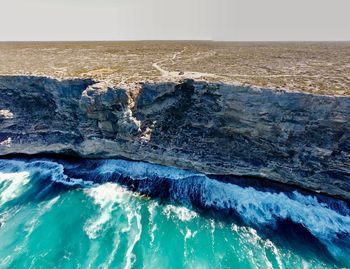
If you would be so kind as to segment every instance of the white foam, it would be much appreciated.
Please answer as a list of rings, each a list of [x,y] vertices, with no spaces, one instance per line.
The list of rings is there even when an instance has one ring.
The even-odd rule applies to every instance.
[[[149,223],[151,227],[150,232],[149,232],[151,240],[150,241],[150,245],[153,245],[155,238],[155,231],[157,230],[157,226],[154,222],[155,214],[156,214],[155,209],[157,206],[157,202],[153,201],[153,203],[152,201],[148,207],[149,215]]]
[[[230,208],[236,211],[247,224],[275,226],[278,219],[290,219],[295,223],[299,223],[309,230],[314,236],[322,240],[333,254],[338,255],[337,252],[342,252],[330,242],[329,238],[335,238],[338,233],[350,233],[350,216],[344,216],[329,208],[326,204],[318,202],[315,196],[306,196],[296,192],[290,197],[283,193],[276,193],[260,191],[253,188],[244,188],[237,185],[224,183],[210,179],[204,175],[184,170],[139,162],[133,162],[122,160],[106,160],[97,170],[98,173],[118,173],[138,179],[147,178],[151,179],[159,177],[173,180],[173,184],[171,196],[175,201],[178,200],[182,201],[186,200],[186,194],[194,187],[188,185],[195,183],[192,181],[187,182],[185,178],[198,177],[196,184],[201,184],[201,199],[206,207],[212,207],[224,209]],[[183,221],[189,221],[198,215],[186,207],[168,205],[163,208],[163,213],[168,217],[174,216]]]
[[[141,162],[134,162],[123,160],[107,160],[102,162],[102,165],[97,168],[97,173],[103,174],[108,173],[114,173],[116,172],[135,179],[135,178],[140,179],[151,177],[155,178],[156,177],[166,178],[171,179],[182,179],[190,176],[197,175],[201,175],[189,171],[176,168],[172,167],[169,167]]]
[[[333,241],[337,239],[339,234],[350,234],[350,216],[341,214],[330,208],[324,203],[319,202],[316,197],[295,192],[291,195],[262,191],[249,187],[241,187],[237,185],[225,183],[210,179],[204,175],[184,170],[139,162],[133,162],[122,160],[107,160],[101,161],[97,169],[90,172],[109,176],[108,173],[119,173],[140,180],[144,178],[153,179],[159,177],[171,180],[171,199],[182,202],[190,199],[187,197],[191,192],[200,190],[200,201],[204,207],[220,209],[231,209],[239,215],[246,224],[257,226],[265,225],[276,226],[277,220],[290,219],[295,223],[300,224],[327,246],[328,250],[336,257],[344,255],[344,251],[335,245]],[[36,161],[28,163],[19,161],[8,161],[0,160],[0,182],[4,182],[5,189],[0,193],[0,205],[17,196],[23,191],[23,186],[28,183],[30,174],[36,172],[49,175],[51,180],[69,185],[79,185],[91,187],[85,190],[88,195],[93,198],[95,204],[99,205],[101,213],[98,217],[90,220],[85,227],[86,231],[90,238],[95,238],[106,222],[110,220],[115,204],[121,204],[124,211],[128,213],[129,223],[128,227],[124,228],[122,232],[129,232],[133,218],[138,219],[137,212],[133,211],[128,203],[130,197],[133,193],[116,184],[108,183],[95,186],[93,182],[70,178],[64,174],[64,167],[60,164],[48,161]],[[189,221],[197,217],[197,213],[187,207],[171,205],[166,205],[161,212],[169,218],[176,218],[182,221]],[[152,228],[152,235],[156,228]]]
[[[93,182],[89,181],[84,181],[81,179],[70,178],[64,174],[64,169],[63,165],[52,161],[35,161],[29,162],[14,160],[0,160],[0,169],[8,173],[27,173],[28,175],[36,173],[40,173],[42,175],[47,175],[52,181],[60,183],[71,186],[79,185],[80,186],[94,186]]]
[[[111,215],[113,210],[117,204],[125,203],[125,198],[126,200],[128,195],[129,197],[131,193],[124,188],[112,183],[106,183],[95,187],[86,189],[85,193],[92,198],[94,203],[100,207],[100,214],[95,218],[90,219],[85,225],[84,229],[89,238],[93,239],[97,238],[98,234],[102,229],[104,225],[111,219]]]
[[[135,246],[138,241],[140,240],[142,231],[141,216],[138,212],[134,211],[133,217],[136,219],[137,229],[134,239],[128,248],[126,254],[126,262],[124,268],[125,269],[129,269],[132,267],[136,260],[136,256],[132,253]],[[140,209],[140,207],[139,207],[135,210],[139,211]]]
[[[110,255],[108,257],[106,263],[101,267],[105,269],[111,268],[111,265],[115,258],[115,256],[118,250],[120,242],[119,237],[120,236],[116,236],[114,240],[113,245],[114,245]]]
[[[14,261],[14,257],[11,255],[9,255],[5,257],[0,263],[0,264],[3,268],[7,268],[11,267],[11,263]]]
[[[281,254],[279,252],[277,247],[271,241],[267,239],[265,242],[264,246],[265,252],[268,249],[270,249],[276,259],[278,267],[278,268],[283,269],[283,266],[281,258]],[[269,263],[270,268],[273,268],[272,264],[270,263],[265,255],[267,263],[268,265]]]
[[[246,223],[254,225],[276,225],[277,219],[291,219],[294,223],[298,223],[302,225],[312,233],[316,237],[326,244],[331,253],[337,256],[341,254],[340,250],[329,241],[334,238],[343,233],[350,234],[350,216],[344,216],[333,210],[328,208],[326,204],[318,202],[316,198],[309,196],[304,196],[295,191],[291,199],[285,193],[274,193],[259,191],[252,188],[243,188],[239,186],[224,183],[211,180],[208,180],[206,189],[203,193],[205,204],[209,207],[211,206],[224,209],[230,208],[235,210]]]
[[[90,239],[94,239],[98,237],[101,231],[103,231],[104,225],[111,221],[112,221],[114,209],[121,208],[121,212],[127,216],[128,221],[127,226],[121,229],[117,230],[117,232],[128,233],[127,238],[133,238],[129,245],[125,255],[125,263],[124,268],[128,269],[132,267],[136,258],[133,252],[133,250],[136,244],[140,239],[142,231],[141,217],[140,212],[140,206],[134,206],[130,200],[135,194],[116,184],[110,183],[105,183],[105,184],[86,189],[85,193],[93,199],[94,204],[98,205],[100,211],[98,216],[87,221],[84,227],[86,233]],[[116,235],[113,248],[103,267],[104,268],[109,268],[113,262],[119,246],[119,236]],[[136,227],[133,226],[136,222]]]
[[[191,210],[188,208],[181,206],[170,205],[166,205],[163,210],[163,213],[168,219],[174,217],[179,219],[182,221],[189,221],[197,217],[198,217],[198,215],[195,211]]]
[[[0,172],[0,182],[3,186],[0,190],[0,206],[7,202],[8,202],[14,199],[20,195],[25,191],[25,186],[29,183],[30,179],[29,175],[30,176],[29,172],[23,171],[24,172],[10,173],[6,173]]]
[[[54,205],[59,201],[60,197],[59,195],[55,197],[46,203],[44,207],[45,208],[45,212],[46,211],[52,208],[53,204]]]
[[[11,119],[15,116],[14,115],[10,110],[6,109],[0,109],[0,118],[5,119]]]
[[[294,198],[290,198],[283,193],[274,193],[259,191],[252,188],[243,188],[236,185],[227,185],[220,182],[211,181],[205,193],[205,201],[207,206],[215,206],[221,208],[232,208],[237,210],[241,217],[250,223],[269,224],[274,224],[277,216],[283,219],[289,218],[296,223],[300,223],[317,235],[322,235],[332,233],[337,233],[350,232],[350,216],[344,216],[329,208],[325,204],[317,202],[317,200],[311,197],[306,197],[294,192]]]

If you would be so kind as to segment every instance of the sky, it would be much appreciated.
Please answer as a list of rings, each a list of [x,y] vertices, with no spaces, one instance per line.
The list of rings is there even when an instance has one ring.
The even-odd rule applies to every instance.
[[[315,40],[344,41],[350,41],[350,0],[345,0],[0,0],[0,41],[100,40],[204,40],[227,41],[279,41],[300,40],[311,41]]]

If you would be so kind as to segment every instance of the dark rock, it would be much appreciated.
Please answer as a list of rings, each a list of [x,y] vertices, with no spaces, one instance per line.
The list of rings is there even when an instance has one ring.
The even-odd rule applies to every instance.
[[[60,81],[49,78],[14,76],[1,76],[0,84],[0,155],[23,153],[27,154],[72,152],[83,157],[115,158],[120,157],[191,169],[211,174],[254,176],[300,186],[314,191],[318,191],[350,200],[350,97],[325,96],[233,85],[207,83],[188,80],[178,83],[141,84],[123,88],[87,80],[66,80]]]

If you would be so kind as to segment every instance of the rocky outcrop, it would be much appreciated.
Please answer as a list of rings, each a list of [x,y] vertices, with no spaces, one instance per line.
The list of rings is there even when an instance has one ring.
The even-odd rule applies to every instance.
[[[132,101],[126,89],[120,88],[112,88],[104,83],[98,83],[88,87],[82,94],[79,103],[80,108],[88,118],[97,120],[99,129],[104,137],[110,137],[112,140],[116,135],[123,136],[133,136],[140,133],[140,121],[133,117],[130,107]]]
[[[71,154],[92,158],[106,158],[119,157],[181,167],[199,171],[210,174],[253,176],[295,185],[350,200],[350,97],[323,96],[294,92],[215,83],[197,82],[189,80],[180,83],[133,84],[123,87],[119,87],[87,79],[63,80],[42,77],[2,76],[0,80],[0,155],[21,153],[28,154],[46,153]]]

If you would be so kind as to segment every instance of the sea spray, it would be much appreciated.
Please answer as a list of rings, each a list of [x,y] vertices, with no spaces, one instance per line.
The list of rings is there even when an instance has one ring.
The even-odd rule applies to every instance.
[[[209,261],[197,259],[201,255],[195,248],[203,244],[209,247],[207,255],[213,255],[224,265],[226,254],[216,252],[225,247],[233,247],[231,255],[237,258],[234,262],[251,263],[268,268],[307,264],[317,267],[312,261],[319,259],[321,263],[348,264],[350,252],[349,248],[350,221],[349,210],[344,202],[319,196],[302,194],[296,190],[288,192],[265,191],[211,179],[204,175],[174,168],[138,162],[131,162],[123,160],[93,160],[73,162],[64,160],[38,159],[34,160],[0,160],[1,181],[1,194],[5,194],[6,199],[1,207],[0,216],[3,227],[0,227],[0,235],[16,217],[8,218],[9,214],[19,215],[14,209],[13,201],[17,201],[18,206],[23,212],[44,203],[47,209],[42,213],[36,212],[28,223],[35,223],[31,231],[25,229],[23,237],[29,241],[20,249],[24,253],[31,250],[24,250],[47,214],[57,209],[78,195],[83,200],[74,202],[76,208],[85,207],[92,212],[81,219],[76,219],[81,228],[79,232],[91,249],[99,250],[104,258],[91,255],[86,265],[92,267],[98,264],[110,267],[119,265],[125,268],[137,267],[143,264],[167,266],[161,252],[168,249],[160,239],[175,236],[176,254],[182,248],[182,258],[175,262],[170,256],[167,261],[187,267],[209,264]],[[280,246],[282,241],[275,238],[269,238],[269,229],[278,233],[287,222],[289,229],[297,228],[301,238],[308,233],[314,238],[315,245],[311,242],[310,249],[319,250],[324,258],[310,250],[308,259],[302,257],[293,246]],[[26,203],[21,203],[21,198],[32,192],[34,198],[43,191],[33,192],[34,182],[50,192],[46,195],[41,194],[38,205],[25,199]],[[8,266],[15,264],[18,257],[5,257],[1,254],[10,246],[0,243],[0,254]],[[97,242],[108,240],[109,249],[101,250],[102,246]],[[151,256],[144,248],[158,251],[160,256]],[[173,235],[164,234],[168,230],[178,229]],[[200,230],[207,230],[209,237],[203,234]],[[245,255],[247,259],[240,259],[238,255]],[[13,181],[17,183],[15,192]],[[246,247],[251,244],[259,246]],[[66,221],[64,218],[55,221]]]

